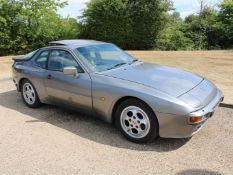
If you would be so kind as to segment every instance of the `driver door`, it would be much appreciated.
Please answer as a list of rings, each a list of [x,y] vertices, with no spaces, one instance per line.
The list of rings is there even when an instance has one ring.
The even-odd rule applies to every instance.
[[[91,84],[91,79],[88,73],[85,72],[78,63],[69,51],[65,50],[55,49],[57,50],[51,50],[48,62],[47,71],[47,77],[45,81],[45,85],[47,94],[50,100],[54,103],[61,103],[66,105],[73,106],[76,108],[84,109],[88,110],[92,109],[92,105]],[[62,72],[64,67],[69,67],[72,66],[76,68],[78,73],[77,77],[66,75]]]

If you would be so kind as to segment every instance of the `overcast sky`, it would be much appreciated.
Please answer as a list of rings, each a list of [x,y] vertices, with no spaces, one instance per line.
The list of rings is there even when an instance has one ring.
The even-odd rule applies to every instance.
[[[199,8],[199,1],[201,0],[173,0],[174,4],[174,6],[181,15],[182,18],[186,17],[186,16],[191,14],[197,12]],[[85,7],[85,4],[91,0],[68,0],[68,4],[69,3],[65,8],[59,10],[59,13],[63,16],[65,17],[69,15],[70,17],[74,17],[80,16],[80,15]],[[204,0],[206,1],[213,6],[222,0]]]

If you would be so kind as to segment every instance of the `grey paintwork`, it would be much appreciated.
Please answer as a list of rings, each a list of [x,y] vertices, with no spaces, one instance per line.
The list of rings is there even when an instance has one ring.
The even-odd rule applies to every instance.
[[[51,104],[61,104],[84,110],[97,116],[108,122],[113,122],[113,117],[114,108],[120,100],[131,97],[137,98],[145,102],[155,113],[159,123],[159,133],[161,137],[179,138],[191,136],[201,129],[206,120],[197,125],[190,125],[188,122],[188,117],[193,116],[202,116],[214,111],[215,107],[220,103],[223,98],[223,94],[214,84],[202,77],[191,73],[173,68],[154,64],[145,63],[138,61],[130,65],[126,65],[113,69],[101,72],[91,72],[88,68],[74,52],[74,48],[97,44],[102,44],[102,42],[85,40],[66,40],[62,41],[52,42],[54,44],[60,44],[63,46],[51,46],[40,49],[41,51],[49,49],[61,49],[69,51],[84,70],[84,73],[80,73],[78,77],[73,77],[65,75],[61,72],[43,69],[34,64],[34,60],[38,55],[40,51],[30,60],[25,62],[18,62],[13,65],[13,79],[18,88],[20,83],[23,78],[29,79],[35,87],[38,93],[41,102]],[[48,78],[48,75],[52,75],[52,79]],[[105,96],[105,100],[101,99]]]

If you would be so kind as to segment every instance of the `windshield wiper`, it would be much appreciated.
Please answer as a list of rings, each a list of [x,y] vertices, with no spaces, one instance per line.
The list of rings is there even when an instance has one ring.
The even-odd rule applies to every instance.
[[[108,70],[121,66],[126,64],[128,63],[121,62],[123,63],[119,63],[110,68],[106,69]]]
[[[130,65],[139,60],[135,59],[130,63],[129,62]]]

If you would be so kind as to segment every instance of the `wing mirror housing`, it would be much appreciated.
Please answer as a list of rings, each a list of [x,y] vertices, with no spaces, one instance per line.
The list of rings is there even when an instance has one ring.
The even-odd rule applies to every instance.
[[[78,73],[76,68],[72,66],[71,67],[67,67],[63,68],[63,72],[66,76],[67,75],[75,77],[78,77]]]

